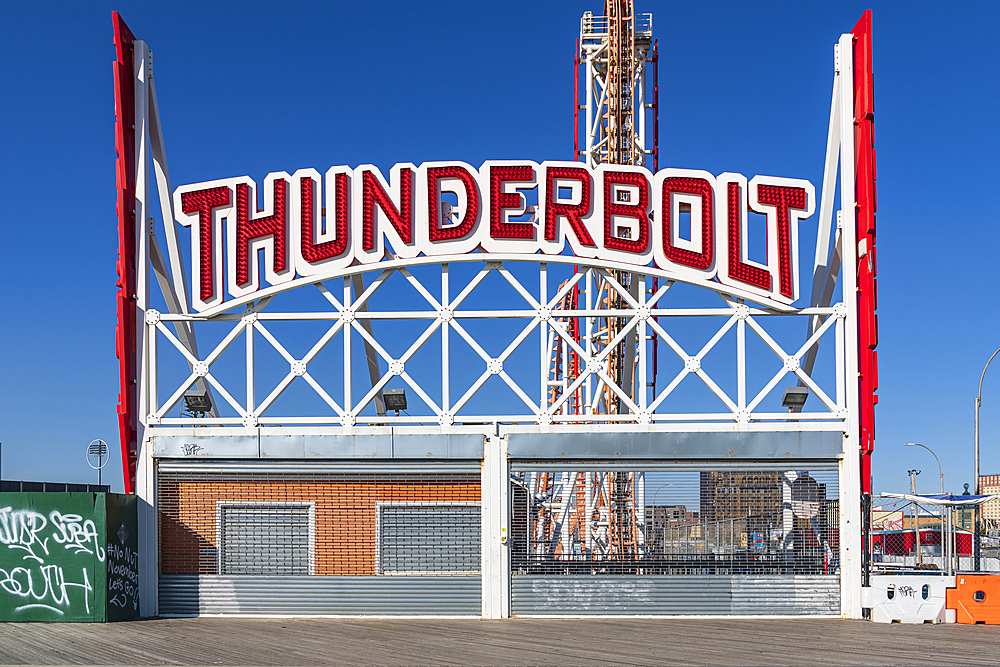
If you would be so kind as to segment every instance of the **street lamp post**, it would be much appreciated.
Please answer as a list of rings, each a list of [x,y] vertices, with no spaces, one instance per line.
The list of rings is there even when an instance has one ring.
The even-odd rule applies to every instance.
[[[920,548],[919,506],[915,500],[913,503],[914,516],[916,563],[922,563],[922,556]],[[921,470],[912,469],[906,472],[909,475],[911,483],[911,494],[916,496],[915,483],[915,477],[921,473]]]
[[[658,487],[654,493],[652,506],[653,510],[653,515],[654,535],[655,537],[656,510],[657,506],[656,501],[658,493],[664,488],[668,486],[673,486],[673,483],[667,482]],[[666,534],[665,525],[661,526],[660,537],[660,543],[661,551],[665,554],[665,538]],[[663,523],[665,523],[665,514],[660,517],[664,519]]]
[[[980,413],[982,386],[986,371],[993,359],[1000,353],[1000,348],[991,357],[984,368],[979,385],[975,406],[975,430],[974,481],[975,495],[981,495],[980,476],[980,440],[979,436],[980,428],[979,411]],[[975,570],[978,572],[980,568],[980,555],[981,551],[980,542],[980,531],[981,509],[981,505],[976,505],[975,512],[974,566]]]
[[[940,462],[938,458],[934,452],[928,447],[922,444],[918,443],[904,443],[904,446],[916,446],[924,448],[932,454],[937,462],[939,468],[940,486],[940,492],[942,495],[945,493],[944,488],[944,482],[943,473]]]
[[[950,526],[952,511],[951,507],[945,506],[941,506],[940,532],[941,534],[941,554],[944,562],[947,563],[946,569],[951,568],[950,551],[950,544],[951,534],[950,528],[946,528],[946,524]],[[939,459],[933,451],[925,445],[918,443],[904,443],[904,446],[916,446],[924,448],[933,455],[939,467],[940,489],[940,494],[945,495],[943,473]]]

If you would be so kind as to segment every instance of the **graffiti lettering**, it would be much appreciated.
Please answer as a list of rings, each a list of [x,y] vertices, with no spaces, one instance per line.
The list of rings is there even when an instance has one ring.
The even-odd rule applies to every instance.
[[[73,550],[77,554],[82,553],[95,554],[102,563],[105,559],[105,554],[98,543],[98,535],[95,523],[91,519],[84,520],[79,514],[62,514],[55,509],[49,514],[49,519],[58,532],[53,533],[52,538],[57,542],[64,544],[64,548]],[[89,542],[93,542],[93,550]]]
[[[45,609],[63,618],[72,609],[90,614],[93,587],[88,570],[93,571],[95,557],[100,563],[105,560],[106,550],[100,545],[97,528],[94,521],[75,513],[63,513],[55,509],[46,515],[34,509],[8,507],[0,508],[0,542],[15,553],[22,552],[20,558],[13,554],[0,563],[0,592],[15,597],[12,606],[14,614],[34,609]],[[67,556],[72,560],[82,555],[80,566],[67,561]],[[16,567],[18,560],[28,562]]]
[[[12,507],[0,508],[0,543],[5,544],[10,549],[17,549],[25,551],[24,560],[32,559],[40,563],[44,562],[43,557],[49,554],[47,542],[48,538],[39,537],[39,533],[44,530],[48,522],[42,514],[36,511],[26,509],[14,511]]]
[[[15,608],[16,612],[31,608],[45,608],[62,615],[70,606],[70,597],[68,589],[74,587],[82,588],[86,613],[90,613],[89,594],[93,591],[86,568],[82,568],[82,582],[67,582],[63,567],[56,565],[45,565],[33,571],[24,567],[13,568],[9,571],[0,568],[0,586],[6,593],[23,598],[29,598],[35,601]]]
[[[108,585],[109,597],[113,591],[115,596],[109,598],[109,603],[123,608],[130,603],[133,609],[138,610],[138,553],[132,549],[109,541],[107,545],[108,565]]]
[[[916,592],[914,587],[908,586],[899,586],[897,590],[902,597],[915,597]]]

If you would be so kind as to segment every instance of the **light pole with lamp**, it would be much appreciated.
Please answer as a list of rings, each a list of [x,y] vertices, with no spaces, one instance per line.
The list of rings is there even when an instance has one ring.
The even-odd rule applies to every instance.
[[[1000,348],[991,357],[984,368],[979,385],[975,406],[975,443],[974,466],[974,481],[975,495],[981,495],[980,476],[980,440],[979,436],[980,428],[980,422],[979,415],[981,403],[981,393],[986,371],[993,359],[1000,353]],[[974,565],[974,569],[978,572],[980,569],[980,555],[981,551],[980,542],[980,528],[981,506],[976,504],[975,513]]]
[[[922,556],[920,548],[919,508],[916,501],[913,502],[914,516],[916,563],[922,563]],[[912,469],[907,471],[911,482],[911,494],[916,496],[915,483],[915,477],[921,473],[921,470]]]
[[[664,488],[668,486],[673,486],[673,483],[667,482],[658,487],[654,493],[652,505],[653,510],[653,514],[654,536],[655,534],[655,528],[657,509],[656,501],[658,493]],[[661,517],[664,525],[661,527],[660,536],[660,545],[663,552],[665,555],[666,549],[666,542],[665,538],[666,530],[666,516],[664,512]]]
[[[946,535],[946,524],[950,526],[952,507],[941,505],[940,531],[941,537],[940,541],[941,549],[941,554],[944,562],[951,562],[947,554],[949,553],[946,547],[946,539],[951,540],[950,533]],[[940,494],[945,495],[943,473],[939,459],[933,451],[925,445],[918,443],[904,443],[904,446],[916,446],[924,448],[933,455],[939,467],[940,489]],[[919,529],[919,520],[918,522],[918,531]],[[948,518],[945,518],[946,513]],[[948,542],[949,547],[951,542]]]
[[[942,495],[945,493],[944,488],[944,481],[943,474],[940,462],[938,458],[934,452],[928,447],[922,444],[918,443],[904,443],[904,446],[916,446],[924,448],[932,454],[937,462],[939,468],[940,486],[940,492]]]

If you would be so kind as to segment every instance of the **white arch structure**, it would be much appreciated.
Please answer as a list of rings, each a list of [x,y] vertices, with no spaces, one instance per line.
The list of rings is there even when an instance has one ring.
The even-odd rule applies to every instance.
[[[840,212],[856,210],[852,58],[837,57],[811,300],[803,307],[755,304],[746,294],[715,282],[693,280],[662,270],[564,255],[472,254],[389,260],[290,281],[197,315],[191,310],[153,84],[151,55],[142,40],[133,40],[134,161],[134,247],[121,250],[135,257],[135,444],[123,443],[123,451],[136,461],[135,489],[150,509],[139,522],[146,555],[143,582],[145,610],[155,609],[156,543],[154,436],[196,432],[201,437],[231,434],[236,429],[307,429],[314,434],[360,435],[394,429],[399,433],[481,433],[487,442],[483,472],[484,521],[506,521],[508,479],[504,433],[770,433],[823,431],[842,434],[844,444],[840,459],[842,614],[860,617],[861,537],[859,453],[858,308],[856,275],[839,267],[859,265],[854,224],[847,224]],[[590,335],[601,317],[624,317],[620,337],[636,332],[636,391],[616,385],[601,363],[613,344],[597,350]],[[557,339],[580,357],[581,373],[550,406],[552,343]],[[667,401],[691,375],[707,388],[722,407],[707,411],[674,411]],[[467,406],[494,375],[518,398],[502,411],[470,413]],[[396,377],[422,406],[409,415],[381,414],[374,401]],[[319,321],[325,329],[304,355],[291,353],[274,326]],[[295,381],[307,383],[322,402],[313,414],[281,414],[277,401]],[[502,530],[484,544],[484,593],[508,575]],[[664,343],[664,354],[683,365],[655,394],[647,390],[654,332]],[[734,383],[716,379],[703,362],[729,332],[735,332]],[[784,382],[806,386],[814,399],[809,412],[783,412],[773,406],[773,391]],[[472,330],[472,320],[519,320],[519,331],[497,355],[486,352],[496,341]],[[399,276],[420,296],[406,310],[380,307],[379,291],[393,276]],[[210,389],[216,409],[202,417],[175,415],[183,393],[194,385]],[[521,298],[517,307],[484,307],[480,288],[493,273]],[[391,321],[421,332],[402,354],[390,352],[378,329]],[[215,372],[217,362],[233,346],[243,346],[245,365],[241,381],[232,385]],[[263,387],[255,355],[261,347],[272,348],[283,359],[279,382]],[[683,344],[672,334],[675,322],[692,318],[712,322],[711,333],[695,344]],[[324,309],[279,309],[285,292],[318,289]],[[147,166],[152,163],[167,243],[164,253],[154,234]],[[747,340],[757,337],[781,366],[766,372],[748,361]],[[824,338],[832,349],[833,374],[823,382],[812,376],[818,348]],[[612,311],[595,306],[598,276],[617,291],[625,306]],[[708,295],[701,305],[671,305],[671,290],[684,283]],[[644,287],[657,277],[658,288],[633,294],[614,281],[612,270],[632,271]],[[795,345],[780,344],[770,327],[793,320],[806,333]],[[606,386],[629,408],[618,415],[599,412],[596,398]],[[441,368],[413,370],[413,356],[433,345]],[[317,355],[335,348],[342,361],[336,373],[314,367]],[[520,362],[514,374],[510,358],[522,345],[537,350],[536,369]],[[460,387],[451,382],[455,366],[474,367],[475,381]],[[577,310],[557,309],[558,303],[576,285],[582,304]],[[583,414],[567,414],[566,397],[578,390],[583,398]],[[506,615],[502,593],[484,610],[489,617]],[[224,332],[209,349],[200,329],[215,326]],[[165,308],[153,308],[150,276],[157,280]],[[583,334],[577,339],[567,331],[566,318],[581,318]],[[359,336],[368,349],[366,362],[358,364],[354,346]],[[843,35],[836,52],[851,53],[853,34]],[[839,211],[834,215],[837,174],[841,181]],[[358,377],[371,379],[363,392],[357,392]],[[119,177],[130,162],[119,155]],[[459,340],[474,352],[456,353]],[[120,101],[129,87],[118,86]]]

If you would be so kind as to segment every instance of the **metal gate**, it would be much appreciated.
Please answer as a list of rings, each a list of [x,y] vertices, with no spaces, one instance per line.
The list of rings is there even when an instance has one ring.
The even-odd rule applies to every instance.
[[[511,615],[586,614],[785,614],[840,615],[839,492],[837,462],[810,462],[808,469],[789,470],[779,464],[724,462],[671,463],[661,462],[512,462],[510,527],[511,537]]]
[[[159,611],[161,615],[228,614],[414,614],[481,615],[481,490],[479,462],[405,466],[395,465],[273,464],[160,462],[157,483],[159,519]]]
[[[314,516],[314,502],[236,502],[217,502],[217,531],[218,573],[225,575],[265,575],[274,574],[288,576],[313,574]]]

